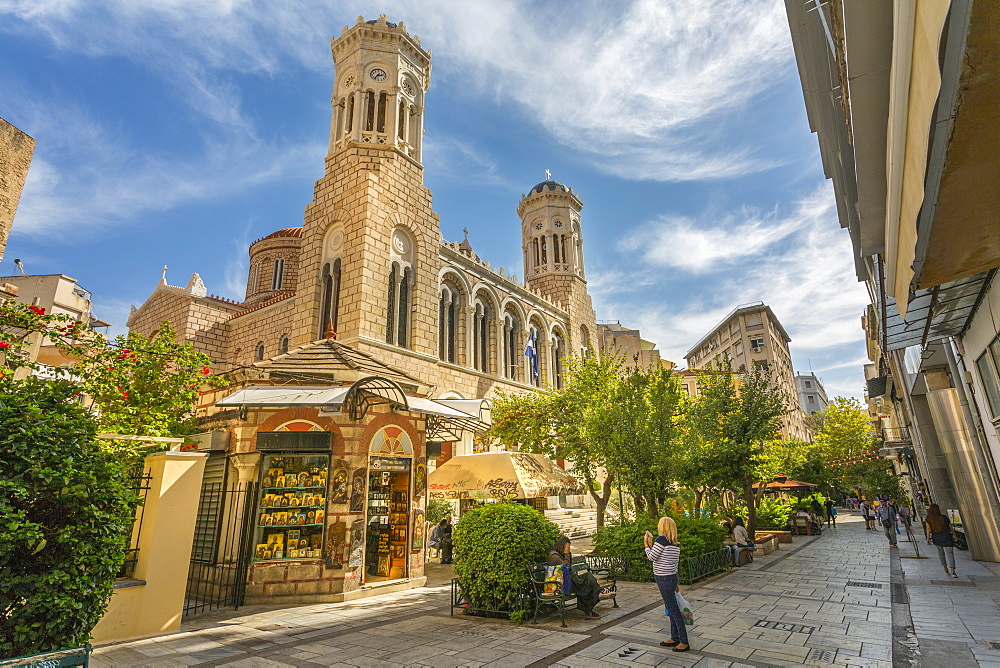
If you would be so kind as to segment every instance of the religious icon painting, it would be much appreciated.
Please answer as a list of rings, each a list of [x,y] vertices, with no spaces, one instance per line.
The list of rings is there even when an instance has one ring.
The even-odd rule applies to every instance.
[[[330,525],[327,532],[326,551],[326,567],[333,569],[338,569],[343,568],[344,557],[347,535],[347,527],[345,522],[337,522]]]
[[[416,508],[412,511],[413,517],[413,522],[412,541],[411,548],[413,552],[419,552],[424,549],[425,527],[425,514],[424,509]]]
[[[329,494],[331,503],[336,504],[344,504],[348,502],[349,490],[349,483],[347,462],[343,460],[336,460],[334,463],[333,471],[330,483],[330,489]]]
[[[363,512],[365,508],[367,473],[367,468],[356,468],[353,473],[351,487],[350,512]]]
[[[422,463],[417,463],[414,469],[414,502],[420,503],[425,493],[427,480],[427,469],[425,464],[421,462]]]
[[[357,568],[362,566],[363,560],[364,538],[364,519],[354,520],[351,526],[351,533],[349,557],[347,566],[350,568]]]

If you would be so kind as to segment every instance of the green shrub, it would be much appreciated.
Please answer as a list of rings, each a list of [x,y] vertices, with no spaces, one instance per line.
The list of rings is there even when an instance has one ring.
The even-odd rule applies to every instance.
[[[769,498],[765,498],[761,500],[757,510],[757,528],[760,530],[782,530],[787,526],[791,512],[797,505],[795,501],[785,501]]]
[[[86,642],[105,609],[112,592],[113,581],[124,560],[124,552],[133,521],[135,497],[130,490],[124,460],[102,450],[95,441],[97,429],[91,414],[72,400],[79,390],[66,381],[48,382],[32,378],[22,381],[0,380],[0,640],[0,658],[62,649]]]
[[[514,503],[491,503],[465,513],[455,526],[453,534],[454,550],[454,573],[461,579],[463,590],[469,598],[471,607],[506,613],[514,621],[521,621],[528,610],[530,589],[529,566],[544,562],[559,535],[558,527],[530,506]]]
[[[643,535],[647,530],[655,536],[657,532],[657,521],[644,516],[634,520],[619,524],[606,526],[599,529],[593,540],[595,553],[605,556],[618,557],[630,559],[626,573],[626,578],[634,581],[652,581],[652,564],[647,560],[643,546]],[[678,528],[678,540],[681,550],[681,568],[683,576],[684,560],[721,549],[727,532],[718,518],[682,518],[674,518]]]

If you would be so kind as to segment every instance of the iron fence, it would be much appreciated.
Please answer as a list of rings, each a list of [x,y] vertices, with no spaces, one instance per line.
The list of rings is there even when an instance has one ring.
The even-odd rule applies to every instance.
[[[693,557],[681,559],[679,563],[679,578],[681,582],[691,584],[712,575],[731,569],[730,553],[726,548]],[[589,555],[587,559],[592,568],[607,568],[613,571],[620,580],[635,582],[650,582],[654,581],[652,563],[648,559],[637,557],[621,557]]]
[[[679,568],[680,581],[690,584],[715,574],[731,570],[731,552],[727,549],[721,549],[694,557],[682,559]]]
[[[236,609],[243,604],[251,555],[258,486],[253,482],[236,484],[212,483],[203,484],[196,523],[202,530],[203,537],[195,547],[190,563],[183,616],[188,617],[215,609],[229,607]]]
[[[902,442],[906,443],[910,442],[910,436],[908,428],[902,427],[887,428],[889,427],[881,429],[881,437],[884,442]]]
[[[140,465],[132,473],[130,480],[130,487],[133,493],[140,499],[135,512],[129,546],[125,552],[125,559],[117,575],[118,578],[132,578],[138,561],[139,547],[138,547],[141,535],[146,499],[151,486],[152,474]]]

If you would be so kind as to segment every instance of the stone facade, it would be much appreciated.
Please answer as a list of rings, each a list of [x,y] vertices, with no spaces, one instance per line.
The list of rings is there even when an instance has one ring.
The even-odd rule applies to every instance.
[[[129,328],[148,335],[168,318],[182,338],[211,356],[216,372],[243,366],[324,337],[332,329],[339,341],[407,370],[432,386],[433,397],[489,398],[496,390],[517,391],[558,383],[558,370],[566,356],[596,349],[599,335],[583,269],[582,202],[571,189],[550,179],[535,186],[519,203],[525,264],[524,282],[478,257],[468,242],[443,242],[430,191],[423,184],[420,143],[424,97],[430,82],[430,56],[404,28],[381,19],[358,23],[332,42],[335,72],[329,152],[324,175],[315,183],[313,200],[307,205],[302,226],[282,229],[251,244],[246,297],[240,304],[208,295],[196,274],[187,288],[169,286],[163,281],[128,321]],[[538,378],[524,352],[533,333],[538,357]],[[274,280],[279,261],[283,273],[280,283]]]
[[[34,150],[35,140],[0,117],[0,259],[2,259]]]

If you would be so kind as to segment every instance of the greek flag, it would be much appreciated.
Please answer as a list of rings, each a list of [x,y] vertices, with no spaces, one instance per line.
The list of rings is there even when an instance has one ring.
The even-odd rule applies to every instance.
[[[524,354],[529,360],[531,367],[532,380],[537,383],[539,379],[539,361],[536,348],[535,334],[535,330],[532,328]]]

